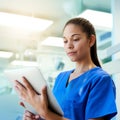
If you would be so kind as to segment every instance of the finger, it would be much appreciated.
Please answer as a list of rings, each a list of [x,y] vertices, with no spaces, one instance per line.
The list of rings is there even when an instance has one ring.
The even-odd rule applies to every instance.
[[[41,92],[42,95],[46,95],[47,93],[47,86],[43,86],[45,87],[42,87]]]
[[[18,103],[21,104],[19,105],[25,108],[26,108],[26,107],[23,102]]]
[[[35,119],[39,119],[41,117],[39,115],[35,115]]]
[[[23,120],[37,120],[35,118],[27,117],[29,116],[25,116],[24,115]]]
[[[27,110],[26,110],[24,114],[24,118],[23,116],[24,119],[22,120],[37,120],[41,117],[38,115],[36,115]]]
[[[22,79],[24,83],[24,87],[30,92],[33,92],[39,95],[41,94],[34,90],[34,89],[27,79],[27,78],[23,76]]]
[[[19,97],[22,101],[26,101],[27,99],[25,98],[28,98],[28,92],[26,88],[24,87],[23,86],[23,85],[16,80],[15,83],[16,81],[15,85],[16,83],[15,88],[16,92],[18,93]],[[21,105],[24,107],[24,105],[22,103]]]
[[[40,115],[36,114],[36,115],[27,110],[26,109],[25,114],[28,118],[29,117],[36,119],[39,119],[40,117]]]
[[[32,115],[29,111],[25,111],[23,118],[23,120],[33,120],[32,117]]]
[[[25,112],[25,116],[31,118],[35,119],[35,114],[31,113],[30,111],[26,110]]]
[[[32,117],[33,114],[34,116],[34,114],[27,110],[25,112],[26,117],[27,116]]]
[[[17,80],[14,81],[15,85],[19,85],[25,88],[25,87],[22,83]]]
[[[23,98],[27,97],[26,96],[26,91],[27,93],[26,89],[22,86],[20,86],[22,85],[18,83],[15,85],[15,89],[16,91],[19,95],[22,100],[25,100]]]
[[[15,89],[17,89],[22,90],[20,89],[25,90],[26,90],[25,86],[18,81],[16,79],[14,83],[15,83]]]
[[[24,83],[25,88],[27,89],[34,90],[30,83],[29,82],[26,77],[23,76],[22,79]]]
[[[43,99],[44,100],[48,99],[47,98],[47,86],[44,86],[41,91],[41,96]]]

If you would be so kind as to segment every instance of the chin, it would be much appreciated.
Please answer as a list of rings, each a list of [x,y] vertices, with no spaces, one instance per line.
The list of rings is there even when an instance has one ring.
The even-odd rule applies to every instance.
[[[73,62],[76,62],[78,60],[74,59],[69,59]]]
[[[73,62],[78,62],[82,60],[83,59],[77,58],[71,58],[69,59]]]

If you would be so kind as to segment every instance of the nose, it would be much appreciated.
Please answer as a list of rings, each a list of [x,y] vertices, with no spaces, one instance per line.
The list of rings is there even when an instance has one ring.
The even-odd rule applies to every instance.
[[[68,50],[69,49],[73,49],[74,47],[73,43],[71,42],[73,41],[69,41],[67,45]]]

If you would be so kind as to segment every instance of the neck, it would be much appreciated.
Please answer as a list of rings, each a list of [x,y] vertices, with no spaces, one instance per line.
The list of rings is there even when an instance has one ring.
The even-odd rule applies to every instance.
[[[97,66],[91,61],[93,60],[90,59],[86,59],[88,60],[84,60],[82,61],[76,62],[76,67],[75,72],[78,73],[84,73],[84,72],[93,68]]]

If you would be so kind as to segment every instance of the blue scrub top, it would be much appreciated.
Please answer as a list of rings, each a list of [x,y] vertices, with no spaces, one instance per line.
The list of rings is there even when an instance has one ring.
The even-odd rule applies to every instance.
[[[95,67],[87,71],[81,75],[69,82],[68,86],[67,83],[70,76],[70,74],[75,70],[72,70],[60,73],[57,78],[53,89],[53,92],[64,113],[64,117],[67,118],[68,118],[71,120],[87,120],[93,118],[97,118],[104,117],[107,119],[105,120],[110,120],[111,118],[117,114],[117,112],[115,100],[115,87],[113,81],[109,75],[99,67]]]

